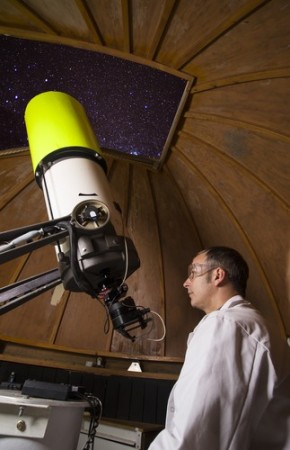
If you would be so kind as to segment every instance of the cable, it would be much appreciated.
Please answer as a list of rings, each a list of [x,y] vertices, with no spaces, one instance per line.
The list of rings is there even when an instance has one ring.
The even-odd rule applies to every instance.
[[[166,335],[166,328],[165,323],[162,317],[156,312],[152,310],[150,310],[151,313],[156,315],[160,320],[162,324],[163,328],[163,334],[161,338],[155,338],[157,339],[151,338],[146,339],[148,340],[158,342],[164,340],[164,339]]]
[[[106,318],[103,329],[104,330],[104,334],[108,334],[110,330],[110,318],[109,309],[106,303],[103,303],[103,305],[105,309],[106,314]]]
[[[124,235],[124,240],[125,256],[125,270],[123,279],[120,285],[121,286],[123,285],[127,277],[128,271],[129,260],[128,253],[128,246],[127,241],[125,236]]]
[[[163,333],[162,337],[158,338],[146,338],[146,340],[157,342],[159,342],[165,339],[166,333],[166,328],[165,323],[162,317],[156,312],[152,310],[150,310],[151,313],[156,315],[160,320],[162,324],[163,328]],[[152,332],[154,325],[154,323],[151,328],[148,332],[136,337],[136,341],[138,339],[142,340]],[[142,306],[141,308],[143,308]]]
[[[120,282],[120,287],[123,285],[127,277],[129,264],[128,247],[127,240],[125,234],[125,224],[123,214],[120,206],[118,203],[114,202],[114,205],[117,211],[120,213],[122,226],[122,234],[124,239],[125,257],[125,269],[123,279],[121,283]]]
[[[0,252],[15,248],[17,246],[30,242],[34,239],[36,238],[43,237],[44,235],[44,231],[42,228],[37,230],[32,230],[19,236],[15,238],[11,241],[3,244],[4,245],[0,245]]]
[[[91,394],[82,394],[78,393],[78,397],[88,402],[89,404],[90,421],[88,433],[87,434],[88,438],[82,450],[94,450],[94,442],[98,425],[100,420],[102,416],[102,411],[103,409],[101,401],[95,396]]]

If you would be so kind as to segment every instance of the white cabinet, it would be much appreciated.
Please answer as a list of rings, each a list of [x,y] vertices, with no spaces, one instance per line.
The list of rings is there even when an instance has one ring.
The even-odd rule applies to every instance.
[[[96,431],[96,435],[94,443],[94,450],[127,450],[131,449],[146,450],[154,438],[161,430],[163,426],[151,424],[143,424],[132,422],[102,419]],[[77,450],[82,450],[87,440],[87,435],[89,427],[90,417],[85,415],[82,424],[80,437]]]
[[[22,395],[20,391],[7,390],[0,390],[0,450],[70,450],[75,449],[79,438],[79,431],[81,427],[84,411],[89,403],[82,401],[62,401],[38,398],[34,398]]]

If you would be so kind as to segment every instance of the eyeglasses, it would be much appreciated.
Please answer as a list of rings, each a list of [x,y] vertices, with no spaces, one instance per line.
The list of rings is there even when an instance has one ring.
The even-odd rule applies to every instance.
[[[194,278],[202,276],[207,273],[217,268],[217,266],[213,266],[209,263],[200,264],[198,263],[193,263],[195,264],[190,264],[188,268],[188,278],[191,282]]]

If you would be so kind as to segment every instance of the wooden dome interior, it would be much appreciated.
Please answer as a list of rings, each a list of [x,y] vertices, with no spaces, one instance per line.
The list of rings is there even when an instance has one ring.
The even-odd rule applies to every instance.
[[[85,350],[95,353],[107,352],[174,359],[183,357],[188,333],[202,316],[191,308],[183,285],[188,265],[196,252],[211,245],[224,245],[236,248],[246,259],[251,270],[247,296],[269,319],[275,321],[284,336],[290,336],[290,262],[289,243],[290,143],[289,120],[290,82],[290,0],[206,0],[202,1],[190,0],[54,0],[40,2],[36,0],[2,0],[0,6],[0,33],[19,38],[64,45],[108,54],[180,74],[193,81],[190,94],[180,117],[164,163],[159,170],[153,170],[145,164],[108,154],[108,177],[114,198],[121,206],[127,235],[134,241],[141,260],[141,268],[128,279],[130,294],[138,305],[149,307],[164,318],[167,331],[165,340],[157,340],[163,332],[161,323],[157,316],[148,337],[132,343],[112,331],[104,333],[106,317],[102,306],[87,295],[52,290],[0,317],[0,337],[3,342],[22,342],[37,348]],[[8,149],[0,154],[1,231],[47,220],[42,193],[36,185],[27,148],[18,152]],[[55,266],[55,255],[52,247],[19,258],[2,266],[0,271],[1,287]]]

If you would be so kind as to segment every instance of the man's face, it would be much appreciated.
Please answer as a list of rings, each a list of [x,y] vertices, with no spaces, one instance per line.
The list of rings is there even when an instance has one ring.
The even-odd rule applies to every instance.
[[[204,312],[208,312],[211,303],[211,299],[214,292],[214,283],[212,282],[213,276],[213,271],[216,267],[206,261],[206,253],[201,253],[196,256],[189,267],[188,277],[185,281],[183,285],[187,290],[190,298],[192,307],[194,307],[204,311]]]

